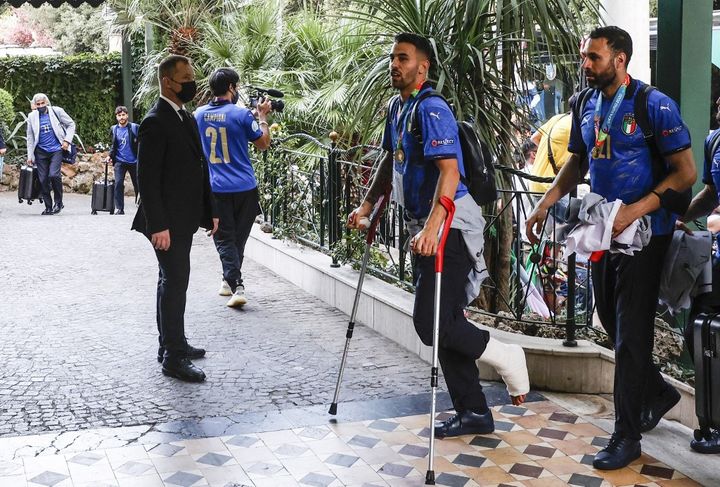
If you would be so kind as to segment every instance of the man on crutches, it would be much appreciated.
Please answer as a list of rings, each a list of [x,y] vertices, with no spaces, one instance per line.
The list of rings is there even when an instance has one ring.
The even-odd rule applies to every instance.
[[[514,404],[522,404],[529,389],[524,352],[520,346],[502,344],[468,321],[462,312],[470,299],[466,290],[477,280],[478,269],[482,268],[482,234],[485,223],[481,211],[459,179],[464,172],[456,120],[450,108],[441,97],[427,97],[418,105],[416,115],[421,125],[423,146],[411,131],[409,115],[421,94],[432,88],[427,81],[433,51],[428,40],[416,34],[404,33],[396,35],[390,56],[390,71],[392,86],[401,92],[390,101],[382,147],[388,152],[380,164],[364,202],[349,215],[348,227],[360,229],[378,199],[392,183],[394,200],[405,208],[404,218],[411,237],[416,292],[413,317],[417,333],[425,345],[433,346],[433,317],[435,286],[435,256],[438,246],[440,231],[447,214],[440,201],[443,196],[455,204],[455,214],[445,243],[440,302],[438,356],[456,414],[441,423],[435,423],[434,433],[438,438],[472,434],[484,434],[494,431],[494,422],[480,384],[476,359],[493,366],[505,382]]]

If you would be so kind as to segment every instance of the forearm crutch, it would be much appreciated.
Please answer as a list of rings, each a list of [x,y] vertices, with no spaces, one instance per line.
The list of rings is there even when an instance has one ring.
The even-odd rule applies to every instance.
[[[447,212],[441,231],[435,259],[435,283],[434,302],[433,325],[433,344],[431,376],[431,403],[430,426],[429,453],[428,468],[425,485],[435,485],[434,460],[434,449],[435,431],[434,424],[436,412],[436,392],[438,385],[438,350],[440,319],[441,284],[444,256],[444,248],[450,229],[455,210],[455,206],[453,201],[445,196],[441,196],[439,202]]]
[[[346,334],[346,340],[340,366],[333,399],[328,412],[332,415],[337,414],[337,405],[341,383],[345,366],[350,343],[354,330],[356,316],[367,266],[369,259],[370,251],[375,238],[377,228],[384,209],[389,199],[390,194],[389,190],[379,198],[375,206],[374,213],[371,215],[370,222],[365,239],[366,243],[361,265],[359,277],[349,322]]]

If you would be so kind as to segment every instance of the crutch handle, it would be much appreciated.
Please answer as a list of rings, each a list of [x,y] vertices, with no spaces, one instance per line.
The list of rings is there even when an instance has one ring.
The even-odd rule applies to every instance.
[[[441,196],[439,202],[447,212],[440,237],[436,254],[435,265],[435,273],[442,272],[444,259],[444,248],[449,233],[455,210],[455,205],[453,201],[445,196]]]
[[[371,217],[371,222],[368,228],[366,236],[366,244],[369,245],[373,243],[380,220],[390,197],[391,187],[389,187],[384,194],[380,196],[376,205],[375,206],[375,210]]]

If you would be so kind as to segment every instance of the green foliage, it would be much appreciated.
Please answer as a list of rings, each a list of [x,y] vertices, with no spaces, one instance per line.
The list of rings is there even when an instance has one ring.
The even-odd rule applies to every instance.
[[[56,8],[49,5],[44,5],[38,8],[27,5],[20,8],[25,11],[30,21],[30,27],[36,32],[40,33],[51,42],[53,48],[67,55],[90,53],[102,54],[108,51],[109,27],[108,23],[102,16],[102,7],[94,7],[84,4],[77,7],[62,5]]]
[[[108,137],[108,127],[115,123],[114,113],[121,91],[121,73],[120,58],[119,54],[101,55],[82,54],[75,56],[51,56],[47,57],[29,56],[0,58],[0,87],[11,93],[14,99],[14,111],[26,113],[30,110],[30,102],[34,94],[40,92],[48,96],[51,104],[64,108],[75,121],[79,137],[87,144],[93,145],[98,142],[105,142]]]
[[[6,138],[8,135],[8,130],[15,116],[15,113],[13,107],[13,96],[7,91],[0,88],[0,129]]]

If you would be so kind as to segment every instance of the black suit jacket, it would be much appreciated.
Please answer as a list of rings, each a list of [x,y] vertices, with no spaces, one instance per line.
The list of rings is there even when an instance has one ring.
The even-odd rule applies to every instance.
[[[203,154],[199,132],[193,116],[190,124],[183,123],[171,105],[161,98],[147,114],[140,125],[138,139],[138,176],[139,194],[141,203],[131,228],[148,235],[169,229],[171,234],[194,234],[200,226],[208,229],[212,228],[212,219],[214,215],[207,163]]]

